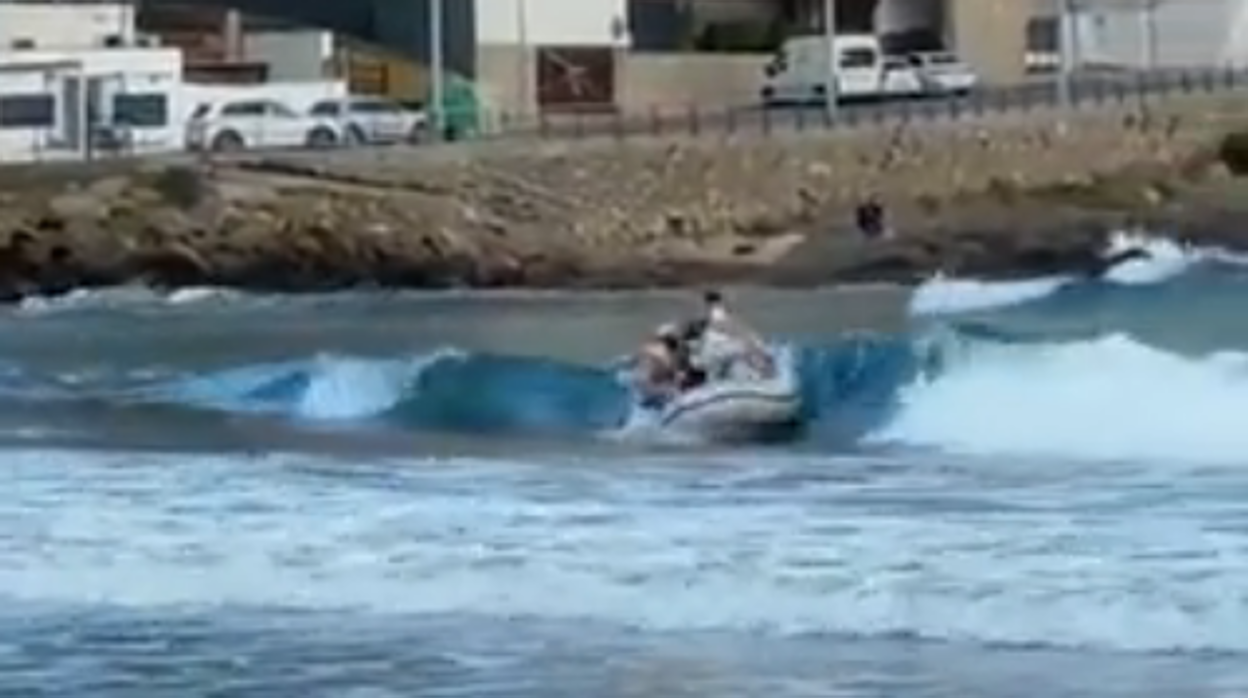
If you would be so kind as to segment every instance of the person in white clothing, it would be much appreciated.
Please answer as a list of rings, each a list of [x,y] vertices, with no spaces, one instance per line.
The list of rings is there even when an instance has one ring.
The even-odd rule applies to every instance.
[[[774,361],[761,338],[754,331],[728,311],[722,293],[712,290],[703,295],[704,309],[703,317],[694,323],[688,334],[687,341],[697,341],[697,351],[693,352],[697,363],[710,379],[723,379],[733,377],[733,369],[739,365],[738,360],[743,359],[756,375],[763,378],[773,377],[776,372]]]

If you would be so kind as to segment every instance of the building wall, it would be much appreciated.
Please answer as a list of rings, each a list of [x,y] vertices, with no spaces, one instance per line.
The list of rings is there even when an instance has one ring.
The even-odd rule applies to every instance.
[[[1248,1],[1240,0],[1228,0],[1228,15],[1226,28],[1228,27],[1227,39],[1223,46],[1221,58],[1223,63],[1239,67],[1248,67]]]
[[[15,41],[32,40],[36,49],[102,48],[110,37],[120,37],[125,44],[132,44],[135,36],[135,25],[133,8],[126,4],[73,3],[69,4],[0,4],[0,51],[16,48]]]
[[[628,46],[627,17],[627,0],[477,0],[477,40],[479,44],[488,45],[600,46]]]
[[[1244,62],[1248,53],[1248,3],[1228,0],[1188,0],[1161,4],[1150,12],[1141,3],[1137,6],[1127,5],[1091,6],[1071,18],[1075,60],[1079,62],[1140,67],[1151,65],[1162,67],[1203,66]]]
[[[1034,12],[1034,5],[1020,0],[947,0],[946,14],[947,30],[952,48],[977,71],[986,83],[1005,83],[1016,82],[1026,77],[1027,27]]]
[[[421,62],[430,60],[429,2],[408,0],[326,0],[313,2],[306,0],[190,0],[204,5],[231,6],[244,13],[278,18],[309,27],[327,30],[376,45],[381,48]],[[444,0],[443,31],[445,65],[448,70],[470,77],[476,75],[476,0]],[[146,5],[171,5],[183,3],[188,0],[143,0]]]
[[[480,97],[486,109],[494,113],[497,118],[505,120],[531,120],[537,111],[536,94],[536,51],[532,46],[526,47],[514,44],[498,44],[478,46],[477,59],[479,74],[478,88]]]
[[[243,35],[243,53],[246,60],[264,63],[268,67],[267,76],[270,81],[296,81],[321,80],[331,77],[335,47],[333,33],[321,30],[302,30],[298,31],[279,31],[249,32]]]
[[[478,84],[483,100],[491,109],[528,119],[541,109],[543,90],[540,75],[543,57],[558,53],[560,60],[581,60],[576,54],[584,49],[602,49],[597,52],[605,61],[617,61],[630,45],[627,0],[476,0],[476,54]]]
[[[183,143],[185,105],[181,88],[182,54],[172,49],[111,49],[90,51],[21,51],[0,53],[0,161],[22,161],[61,157],[81,157],[86,145],[87,122],[126,125],[137,151],[172,150]]]
[[[884,34],[922,30],[934,30],[939,33],[943,33],[945,23],[944,0],[879,0],[874,12],[874,21],[876,34]]]
[[[758,102],[764,67],[772,57],[766,54],[727,54],[635,53],[623,58],[616,69],[620,105],[626,112],[644,112],[651,109],[663,111],[682,110],[691,108],[710,109],[753,104]]]

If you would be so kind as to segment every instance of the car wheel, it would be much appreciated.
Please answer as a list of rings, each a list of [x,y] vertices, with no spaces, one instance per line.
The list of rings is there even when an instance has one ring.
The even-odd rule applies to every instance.
[[[325,149],[333,147],[338,143],[338,139],[334,132],[327,128],[322,127],[318,127],[309,132],[306,140],[309,147],[317,149]]]
[[[215,136],[211,143],[211,150],[218,152],[236,152],[244,149],[246,145],[241,135],[234,131],[223,131]]]
[[[350,145],[363,145],[367,143],[368,139],[363,129],[355,123],[347,127],[345,135],[345,142]]]
[[[428,138],[428,131],[427,124],[423,123],[414,123],[408,132],[407,141],[410,144],[419,144],[425,142]]]

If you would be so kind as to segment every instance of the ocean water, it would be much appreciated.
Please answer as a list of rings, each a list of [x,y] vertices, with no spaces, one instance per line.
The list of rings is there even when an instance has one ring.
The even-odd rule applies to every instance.
[[[806,429],[790,443],[731,448],[634,430],[631,400],[612,367],[649,326],[694,307],[682,294],[357,294],[300,298],[256,297],[206,289],[163,296],[127,289],[29,302],[0,316],[0,696],[355,698],[433,696],[730,698],[1248,696],[1248,266],[1232,255],[1148,240],[1154,259],[1130,262],[1097,281],[1053,277],[1001,284],[938,277],[916,289],[868,288],[802,292],[733,291],[732,299],[791,359],[802,380]]]

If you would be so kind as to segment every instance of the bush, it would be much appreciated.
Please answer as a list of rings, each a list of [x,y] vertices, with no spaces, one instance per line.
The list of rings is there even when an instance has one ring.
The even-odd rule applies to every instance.
[[[166,202],[183,209],[190,209],[195,207],[204,199],[206,192],[206,186],[200,173],[193,168],[181,166],[175,166],[164,170],[157,175],[152,187],[163,197]]]
[[[1237,131],[1228,134],[1222,139],[1218,153],[1219,159],[1234,176],[1248,176],[1248,131]]]

